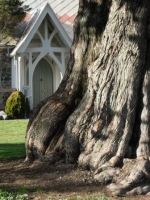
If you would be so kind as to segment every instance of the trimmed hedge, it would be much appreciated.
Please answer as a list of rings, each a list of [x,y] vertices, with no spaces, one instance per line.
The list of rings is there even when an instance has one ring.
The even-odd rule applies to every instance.
[[[6,102],[5,111],[9,118],[16,119],[22,119],[26,117],[28,117],[28,116],[30,112],[30,107],[28,99],[27,99],[23,93],[19,91],[16,91],[12,93],[8,98]]]

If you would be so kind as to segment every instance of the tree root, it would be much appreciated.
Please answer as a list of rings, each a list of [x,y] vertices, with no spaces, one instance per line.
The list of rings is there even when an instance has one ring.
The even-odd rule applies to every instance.
[[[102,185],[113,182],[115,176],[116,176],[120,173],[120,169],[118,168],[114,168],[110,166],[109,168],[109,166],[105,168],[105,170],[99,173],[94,175],[94,178],[99,181]]]
[[[127,191],[127,195],[142,195],[140,194],[145,195],[150,195],[150,186],[147,182],[147,185],[143,185],[136,187],[128,192]]]
[[[115,156],[113,157],[107,162],[98,168],[95,172],[94,178],[100,182],[102,184],[106,184],[112,182],[114,182],[114,177],[118,176],[119,172],[120,174],[120,170],[119,166],[122,166],[122,160],[123,160],[122,158],[118,156]]]
[[[133,194],[131,195],[140,194],[148,194],[150,191],[150,187],[146,185],[142,186],[144,181],[149,179],[150,177],[150,160],[138,159],[135,160],[125,159],[123,168],[120,170],[120,174],[119,174],[113,178],[114,182],[108,186],[108,188],[114,195],[127,194]]]
[[[99,167],[95,172],[94,178],[100,182],[102,184],[107,184],[112,183],[106,187],[115,195],[122,195],[126,194],[131,195],[137,195],[144,194],[150,195],[150,187],[148,181],[150,178],[150,162],[149,160],[141,159],[126,159],[122,160],[122,159],[116,156],[115,156],[106,163]]]

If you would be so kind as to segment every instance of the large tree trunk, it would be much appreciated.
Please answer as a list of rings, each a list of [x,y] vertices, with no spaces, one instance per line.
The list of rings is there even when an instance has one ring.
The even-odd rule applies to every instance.
[[[78,162],[79,166],[95,170],[95,178],[103,184],[114,182],[108,188],[117,193],[147,193],[150,188],[146,186],[138,188],[133,190],[136,184],[149,177],[150,164],[149,160],[150,152],[150,76],[150,46],[149,33],[150,11],[150,0],[132,0],[134,1],[120,0],[113,1],[107,0],[80,0],[79,5],[79,11],[75,23],[75,34],[71,52],[70,60],[63,80],[55,94],[39,104],[34,111],[29,123],[26,138],[26,161],[31,162],[38,160],[42,162],[54,163],[62,159],[72,163]]]

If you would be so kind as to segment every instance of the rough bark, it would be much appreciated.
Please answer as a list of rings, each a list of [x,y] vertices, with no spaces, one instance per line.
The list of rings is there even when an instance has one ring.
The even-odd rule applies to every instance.
[[[90,1],[84,0],[79,1],[79,11],[75,23],[75,35],[71,51],[71,56],[65,76],[63,80],[55,94],[39,104],[34,111],[29,123],[26,138],[26,161],[30,162],[37,161],[53,163],[62,159],[72,163],[78,162],[78,166],[91,169],[95,171],[95,177],[100,183],[105,184],[111,183],[108,188],[117,194],[124,193],[132,194],[142,193],[147,194],[150,188],[144,184],[143,188],[137,185],[142,180],[149,179],[150,175],[149,173],[150,167],[149,159],[150,151],[150,137],[149,133],[150,125],[150,71],[150,42],[149,33],[150,11],[150,2],[147,0],[133,0],[132,2],[125,0],[112,1],[108,0],[94,0]],[[136,185],[137,189],[133,189]]]

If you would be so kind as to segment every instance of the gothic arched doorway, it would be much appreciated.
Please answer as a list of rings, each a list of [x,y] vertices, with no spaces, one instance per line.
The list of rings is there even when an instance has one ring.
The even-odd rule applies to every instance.
[[[35,107],[39,102],[43,100],[49,96],[51,96],[53,93],[53,73],[50,64],[43,58],[42,58],[37,65],[34,72],[33,77],[33,107]]]

